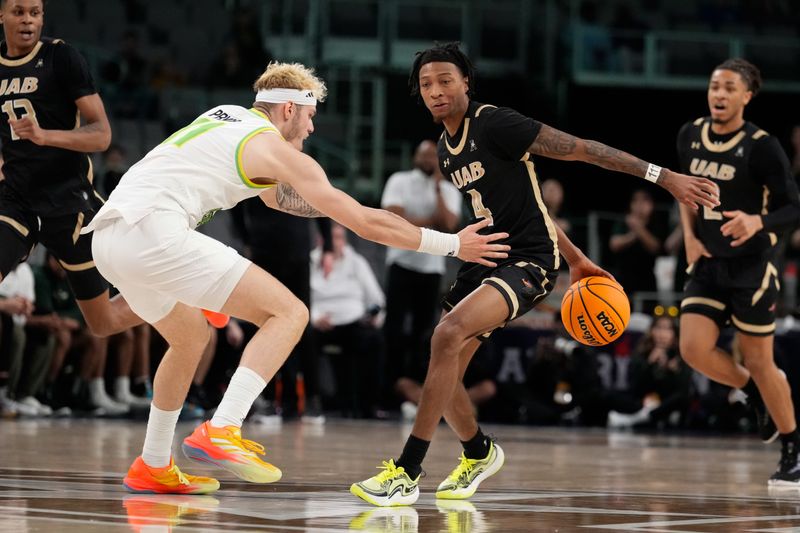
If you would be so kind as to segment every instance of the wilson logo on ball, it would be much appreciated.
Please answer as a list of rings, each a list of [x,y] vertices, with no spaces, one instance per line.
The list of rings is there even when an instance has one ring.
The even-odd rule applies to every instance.
[[[628,324],[630,316],[630,304],[622,287],[616,282],[605,277],[592,276],[580,280],[572,285],[566,292],[562,301],[561,310],[562,321],[566,329],[573,338],[583,344],[593,346],[602,346],[614,341],[623,333]]]

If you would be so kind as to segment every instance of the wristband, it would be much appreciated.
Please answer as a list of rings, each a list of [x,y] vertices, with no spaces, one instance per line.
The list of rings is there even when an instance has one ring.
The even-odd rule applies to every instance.
[[[447,256],[457,256],[460,248],[460,237],[456,234],[444,233],[426,228],[421,228],[421,241],[417,251],[434,255]]]
[[[656,183],[662,171],[662,167],[653,164],[649,164],[647,171],[643,178],[653,183]]]

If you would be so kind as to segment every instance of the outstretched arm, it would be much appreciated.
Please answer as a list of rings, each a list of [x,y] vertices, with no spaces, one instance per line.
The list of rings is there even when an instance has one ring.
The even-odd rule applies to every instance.
[[[596,165],[606,169],[622,172],[650,180],[669,191],[679,202],[695,210],[701,205],[711,208],[719,206],[717,186],[708,179],[693,177],[677,173],[648,163],[628,153],[595,141],[582,139],[543,124],[537,137],[528,149],[531,154],[564,160],[576,160]]]
[[[470,226],[459,232],[458,237],[422,229],[385,210],[366,208],[344,192],[333,187],[322,169],[313,159],[298,151],[276,136],[265,134],[253,137],[244,148],[243,165],[245,173],[253,179],[267,178],[290,186],[297,196],[292,195],[289,189],[276,187],[262,193],[262,197],[268,205],[277,205],[279,188],[284,198],[284,210],[287,206],[296,211],[312,214],[321,213],[337,221],[363,238],[389,246],[444,255],[448,255],[447,247],[463,260],[476,262],[489,266],[496,266],[491,259],[507,257],[508,246],[492,243],[509,235],[502,233],[481,236],[477,232],[489,224],[486,220]],[[449,247],[454,238],[454,247]]]

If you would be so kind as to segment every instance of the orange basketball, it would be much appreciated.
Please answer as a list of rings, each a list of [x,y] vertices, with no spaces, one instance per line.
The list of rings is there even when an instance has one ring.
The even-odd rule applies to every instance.
[[[566,329],[573,338],[584,345],[597,346],[605,345],[617,339],[627,327],[630,316],[630,306],[629,301],[621,285],[615,281],[604,277],[592,276],[582,279],[570,286],[563,298],[561,306],[562,321]]]

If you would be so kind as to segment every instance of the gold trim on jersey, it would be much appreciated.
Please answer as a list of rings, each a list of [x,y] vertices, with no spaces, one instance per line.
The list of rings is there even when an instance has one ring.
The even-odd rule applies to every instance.
[[[731,318],[732,323],[739,329],[746,333],[763,334],[773,333],[775,331],[776,327],[774,322],[768,325],[754,325],[745,323],[741,321],[732,315]]]
[[[29,230],[24,225],[13,219],[4,215],[0,215],[0,222],[3,222],[9,225],[22,235],[23,237],[27,237],[29,234]]]
[[[496,277],[490,277],[483,280],[481,283],[485,284],[490,281],[498,285],[508,296],[511,302],[512,308],[509,321],[515,319],[519,309],[519,301],[517,295],[508,283],[503,279]]]
[[[477,109],[475,113],[475,118],[477,118],[484,108],[496,108],[496,106],[489,104],[484,104]]]
[[[704,117],[700,117],[693,122],[694,125],[697,126],[701,125],[705,119]]]
[[[760,287],[753,295],[751,301],[751,306],[755,306],[760,299],[762,298],[769,286],[770,282],[770,278],[774,276],[776,281],[776,286],[779,290],[780,288],[778,280],[778,272],[776,267],[770,262],[767,263]]]
[[[763,190],[762,205],[761,215],[765,215],[768,214],[769,196],[770,193],[768,188],[765,186],[763,186]],[[778,240],[777,235],[773,232],[768,232],[767,234],[769,238],[771,246],[775,246]]]
[[[283,139],[281,133],[273,126],[256,129],[245,136],[238,144],[235,153],[235,162],[238,174],[243,183],[250,188],[266,189],[267,188],[273,187],[278,183],[260,184],[253,181],[246,175],[243,166],[242,157],[245,146],[255,136],[262,133],[271,133],[276,134]]]
[[[94,261],[90,261],[75,265],[66,263],[59,259],[59,264],[66,270],[72,272],[77,272],[89,270],[96,267]]]
[[[87,179],[90,184],[93,184],[94,177],[93,170],[93,165],[91,157],[90,158],[87,154],[88,166],[87,175]]]
[[[543,218],[549,236],[553,244],[554,256],[554,269],[557,270],[560,265],[560,257],[558,245],[558,236],[554,225],[549,215],[546,207],[542,199],[537,177],[533,162],[528,160],[529,153],[526,153],[521,160],[526,165],[531,183],[532,189],[538,206]]]
[[[726,308],[726,305],[722,302],[708,298],[702,297],[688,297],[683,299],[681,303],[681,309],[690,305],[703,305],[722,311]]]
[[[761,129],[760,129],[755,133],[753,134],[752,139],[757,140],[765,136],[770,135],[765,130]]]
[[[34,47],[26,56],[16,59],[8,59],[0,55],[0,65],[12,67],[20,66],[25,64],[31,61],[38,53],[43,45],[43,41],[39,41]]]
[[[469,126],[470,122],[470,118],[464,118],[464,124],[463,131],[461,139],[459,143],[455,148],[451,147],[449,141],[445,135],[445,142],[449,152],[453,155],[459,155],[463,149],[465,145],[468,133]]]
[[[83,212],[79,212],[77,217],[76,226],[73,232],[72,239],[74,244],[76,244],[78,239],[80,236],[80,232],[83,226],[83,223],[85,216]]]
[[[746,135],[744,130],[741,131],[732,138],[726,142],[721,144],[716,144],[711,141],[708,135],[710,127],[710,123],[705,123],[702,128],[701,133],[701,139],[704,146],[708,151],[716,153],[726,152],[734,147],[743,140]]]

